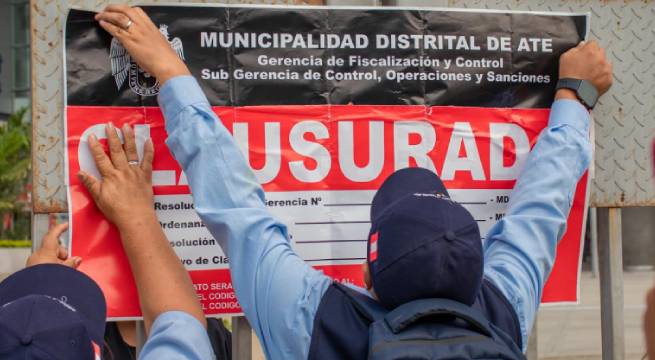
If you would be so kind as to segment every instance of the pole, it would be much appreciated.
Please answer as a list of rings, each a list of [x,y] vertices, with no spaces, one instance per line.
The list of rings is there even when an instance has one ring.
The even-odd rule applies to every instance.
[[[42,239],[49,229],[49,214],[32,213],[32,228],[31,232],[32,244],[32,252],[40,248]]]
[[[594,278],[597,278],[599,274],[599,265],[598,242],[598,233],[597,210],[595,207],[591,207],[589,212],[590,230],[590,242],[591,258],[591,262],[592,274]]]
[[[536,316],[531,333],[529,339],[527,351],[527,360],[538,360],[538,321]]]
[[[140,321],[136,321],[136,355],[137,359],[138,359],[145,343],[147,339],[144,322],[143,320],[138,320]]]
[[[598,223],[603,228],[607,227],[606,231],[599,231],[599,255],[601,295],[602,354],[604,360],[624,360],[624,329],[623,306],[623,275],[622,252],[621,213],[621,208],[610,208],[608,209],[600,209],[601,219]]]
[[[252,360],[252,331],[247,319],[243,316],[234,316],[232,319],[232,360]]]

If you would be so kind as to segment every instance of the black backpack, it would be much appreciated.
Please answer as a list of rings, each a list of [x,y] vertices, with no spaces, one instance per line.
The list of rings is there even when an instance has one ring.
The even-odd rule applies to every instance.
[[[364,316],[371,320],[369,328],[369,337],[368,360],[414,359],[429,359],[433,360],[450,359],[525,359],[524,355],[509,335],[491,323],[477,310],[464,304],[448,299],[422,299],[403,304],[390,311],[382,307],[378,302],[343,285],[339,285],[357,309]]]

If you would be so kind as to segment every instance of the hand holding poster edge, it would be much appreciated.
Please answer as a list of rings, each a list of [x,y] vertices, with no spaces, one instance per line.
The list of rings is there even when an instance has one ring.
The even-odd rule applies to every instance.
[[[100,26],[108,32],[123,45],[141,68],[156,77],[161,86],[169,79],[181,75],[191,75],[183,61],[184,57],[179,51],[179,47],[173,47],[157,28],[148,15],[139,7],[131,7],[127,5],[108,5],[104,10],[95,15],[95,19],[99,22]]]

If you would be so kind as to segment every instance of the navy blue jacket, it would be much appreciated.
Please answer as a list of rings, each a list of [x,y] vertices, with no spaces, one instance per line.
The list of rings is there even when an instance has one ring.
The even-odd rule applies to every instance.
[[[324,294],[314,320],[314,324],[308,359],[312,360],[317,359],[366,359],[368,355],[368,336],[371,320],[357,310],[342,288],[333,284]],[[506,333],[516,342],[517,346],[521,348],[521,335],[519,322],[516,314],[511,305],[500,291],[491,282],[484,280],[480,291],[473,306],[485,315],[487,319]]]

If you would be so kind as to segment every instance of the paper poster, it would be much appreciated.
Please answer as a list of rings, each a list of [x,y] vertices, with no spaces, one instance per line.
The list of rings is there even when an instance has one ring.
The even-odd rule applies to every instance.
[[[361,263],[365,262],[370,204],[375,191],[394,170],[410,166],[422,166],[439,173],[454,200],[463,204],[478,222],[483,237],[494,223],[502,218],[517,177],[541,130],[546,126],[556,83],[559,56],[587,36],[587,15],[379,8],[277,7],[211,6],[156,6],[144,8],[197,79],[219,118],[235,138],[266,192],[266,207],[288,227],[293,247],[304,260],[339,280],[362,285]],[[156,101],[160,86],[154,77],[140,69],[93,19],[93,13],[71,10],[66,24],[66,125],[72,254],[85,258],[80,269],[98,281],[107,298],[109,318],[134,318],[140,316],[137,292],[116,229],[104,219],[75,175],[79,170],[96,171],[86,143],[89,134],[104,138],[104,124],[110,121],[119,126],[126,122],[135,126],[139,145],[150,136],[155,146],[153,181],[156,211],[163,231],[190,273],[208,316],[240,313],[229,279],[229,260],[195,213],[186,177],[166,147],[165,121]],[[579,182],[566,233],[559,246],[556,264],[543,295],[544,302],[577,302],[582,237],[584,233],[587,175]]]

